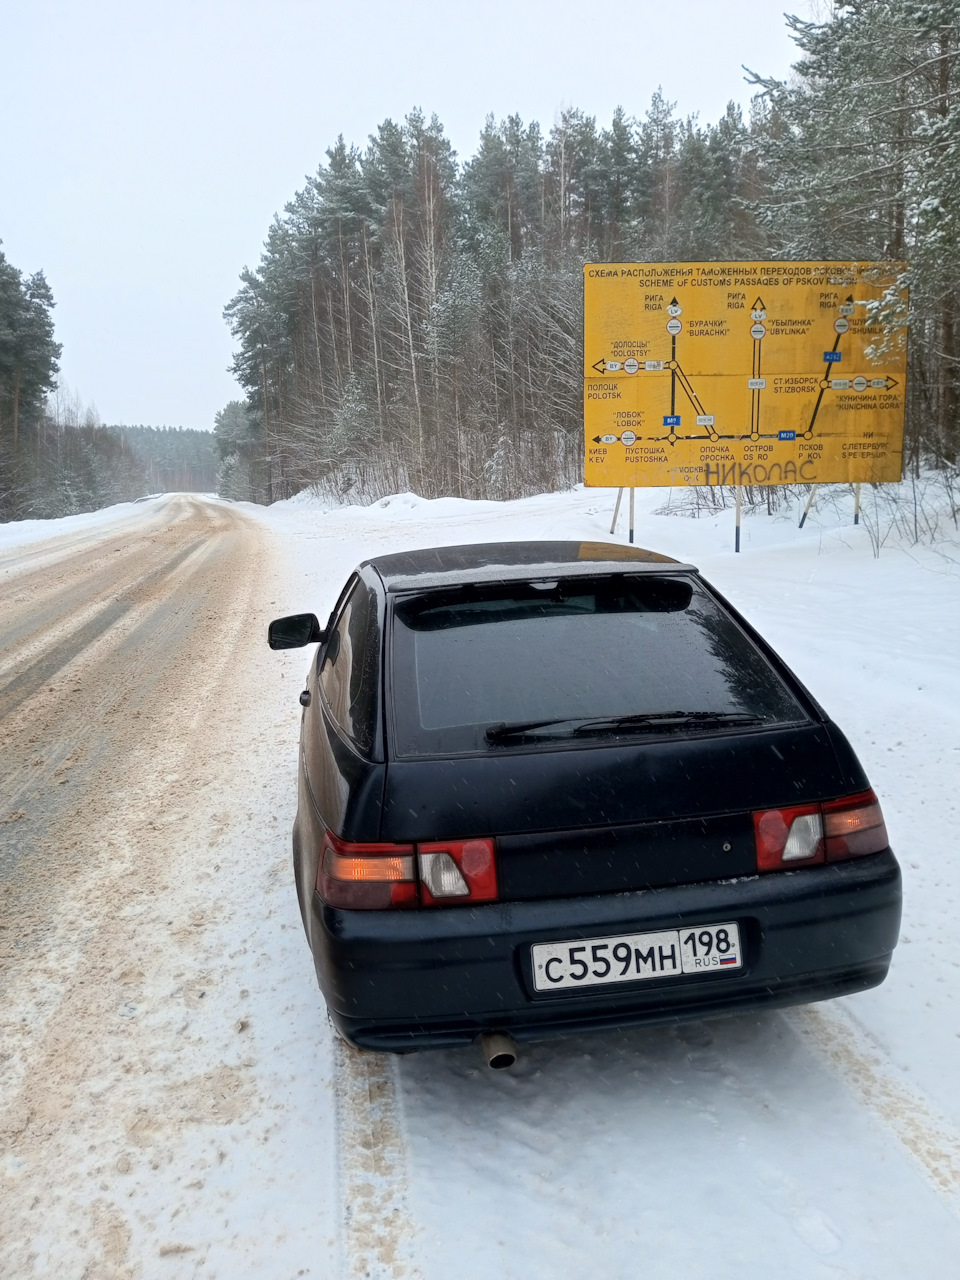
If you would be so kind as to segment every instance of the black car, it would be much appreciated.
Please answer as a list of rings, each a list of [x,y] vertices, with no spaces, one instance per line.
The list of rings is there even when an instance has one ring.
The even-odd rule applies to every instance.
[[[493,1031],[521,1040],[822,999],[870,988],[885,978],[898,935],[902,886],[877,799],[847,740],[777,655],[693,567],[638,548],[575,541],[456,546],[380,556],[361,564],[347,583],[324,630],[311,613],[277,620],[269,628],[271,648],[320,643],[303,694],[298,811],[293,832],[294,870],[303,921],[330,1016],[340,1033],[356,1046],[393,1051],[466,1043]]]

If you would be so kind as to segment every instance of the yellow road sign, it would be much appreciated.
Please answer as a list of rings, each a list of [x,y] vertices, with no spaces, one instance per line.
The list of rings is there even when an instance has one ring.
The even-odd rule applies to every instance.
[[[723,262],[719,263],[587,264],[584,269],[584,360],[585,482],[591,486],[666,486],[898,481],[901,477],[906,363],[905,328],[878,354],[885,336],[869,307],[895,285],[903,265],[841,262]]]

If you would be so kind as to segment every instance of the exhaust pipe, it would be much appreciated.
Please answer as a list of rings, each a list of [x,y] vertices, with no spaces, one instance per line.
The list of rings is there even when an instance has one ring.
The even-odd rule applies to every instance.
[[[513,1066],[517,1059],[518,1053],[517,1047],[511,1037],[505,1033],[491,1031],[481,1034],[480,1042],[487,1064],[491,1069],[500,1070]]]

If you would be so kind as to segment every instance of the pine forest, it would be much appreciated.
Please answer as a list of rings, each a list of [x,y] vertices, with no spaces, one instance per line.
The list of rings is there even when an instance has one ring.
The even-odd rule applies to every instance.
[[[582,479],[582,266],[587,261],[844,260],[905,262],[911,298],[905,468],[956,470],[960,448],[960,0],[850,0],[816,21],[786,18],[798,57],[785,82],[747,72],[747,108],[732,103],[715,124],[681,116],[658,89],[647,104],[628,103],[603,124],[581,109],[565,109],[548,129],[515,116],[485,121],[473,156],[457,158],[437,117],[414,109],[401,124],[386,119],[360,149],[339,138],[269,229],[258,265],[245,271],[224,315],[236,342],[233,370],[245,396],[224,406],[213,424],[220,494],[267,504],[312,486],[335,497],[369,500],[390,492],[505,498],[565,487]],[[0,515],[39,514],[70,502],[71,487],[104,494],[123,491],[131,465],[149,488],[143,440],[81,421],[65,425],[50,410],[60,350],[53,338],[52,297],[42,274],[25,279],[0,256]]]
[[[681,118],[658,91],[639,120],[620,108],[605,127],[581,110],[565,110],[548,132],[517,117],[486,121],[474,156],[459,165],[438,119],[414,110],[402,124],[382,122],[362,152],[337,139],[320,167],[271,225],[258,267],[247,271],[225,313],[238,344],[234,369],[248,397],[225,408],[218,423],[222,492],[269,502],[308,486],[371,497],[408,488],[421,494],[508,497],[569,485],[582,477],[581,292],[585,261],[677,261],[755,259],[907,260],[911,296],[906,465],[954,466],[958,448],[958,286],[960,282],[960,29],[958,4],[899,0],[855,0],[816,23],[787,18],[799,57],[787,83],[753,75],[749,113],[732,104],[715,125]]]

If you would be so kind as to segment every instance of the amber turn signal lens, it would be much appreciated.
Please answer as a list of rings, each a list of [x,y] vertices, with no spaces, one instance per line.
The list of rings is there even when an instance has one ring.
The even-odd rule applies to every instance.
[[[412,845],[344,842],[328,831],[325,835],[318,870],[317,889],[324,901],[332,906],[347,909],[383,909],[418,905]]]
[[[870,790],[844,799],[824,803],[823,808],[827,861],[837,861],[878,852],[888,847],[889,841],[880,805],[874,792]]]

